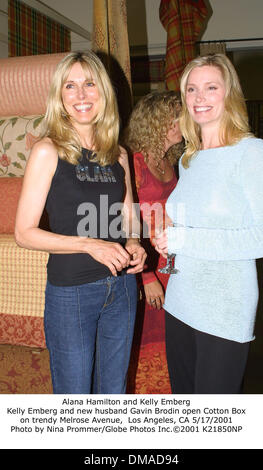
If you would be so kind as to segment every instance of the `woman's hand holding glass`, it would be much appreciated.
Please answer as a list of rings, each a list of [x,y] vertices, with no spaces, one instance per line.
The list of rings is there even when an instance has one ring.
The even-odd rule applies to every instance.
[[[157,232],[156,236],[153,241],[156,251],[160,254],[165,258],[167,258],[168,252],[168,245],[167,228],[161,232]]]
[[[167,258],[167,263],[165,267],[159,269],[159,272],[169,274],[175,274],[179,271],[174,265],[175,254],[168,254],[168,240],[167,231],[167,227],[164,231],[159,233],[154,240],[154,243],[156,251],[161,254],[161,256]],[[170,223],[167,225],[172,226],[177,226],[177,224]]]

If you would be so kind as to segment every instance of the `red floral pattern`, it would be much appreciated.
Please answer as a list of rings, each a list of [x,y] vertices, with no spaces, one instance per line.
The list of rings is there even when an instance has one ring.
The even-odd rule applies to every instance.
[[[10,344],[23,345],[33,347],[37,347],[46,348],[43,322],[43,318],[27,316],[11,315],[0,313],[0,343],[5,344]]]
[[[49,361],[49,355],[46,349],[27,348],[22,346],[0,345],[0,394],[48,394],[52,393],[52,388]]]
[[[15,219],[17,206],[22,186],[23,178],[13,177],[14,178],[6,177],[2,177],[0,180],[0,234],[10,234],[14,233]]]
[[[9,166],[11,162],[11,160],[6,154],[2,154],[2,156],[0,158],[0,163],[4,168],[5,166],[5,168]]]
[[[169,377],[167,368],[165,347],[164,342],[157,342],[139,346],[140,347],[139,355],[137,359],[133,355],[130,363],[127,386],[127,393],[144,394],[170,394],[171,392]]]

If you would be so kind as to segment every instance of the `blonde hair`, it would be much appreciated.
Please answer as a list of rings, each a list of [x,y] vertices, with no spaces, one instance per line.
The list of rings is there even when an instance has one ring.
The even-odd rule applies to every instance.
[[[51,84],[48,97],[47,108],[43,124],[44,128],[42,136],[49,137],[53,142],[57,149],[59,156],[73,164],[77,164],[81,153],[81,144],[80,139],[62,102],[62,88],[74,63],[80,63],[87,78],[93,78],[98,88],[100,99],[100,110],[93,122],[93,134],[94,150],[96,153],[95,159],[103,166],[107,164],[112,164],[117,160],[119,152],[118,144],[119,132],[119,117],[117,103],[114,91],[105,68],[100,59],[91,51],[84,52],[73,52],[64,57],[57,66]]]
[[[196,67],[209,66],[217,67],[221,73],[225,84],[226,90],[224,105],[224,111],[221,122],[220,129],[219,138],[222,146],[235,144],[242,138],[251,135],[248,122],[248,116],[244,97],[237,74],[234,67],[225,54],[217,53],[195,58],[186,66],[181,78],[181,85],[182,111],[179,120],[181,131],[185,139],[186,145],[185,152],[182,158],[182,163],[185,168],[189,167],[190,160],[201,147],[201,131],[199,125],[194,122],[187,109],[185,96],[188,78],[191,71]]]
[[[181,105],[180,99],[177,93],[173,91],[166,91],[162,92],[153,92],[146,95],[139,100],[133,109],[129,122],[124,134],[124,140],[126,145],[134,152],[142,153],[147,163],[148,155],[151,154],[156,161],[157,165],[160,160],[165,156],[164,146],[167,133],[179,116]],[[181,155],[182,151],[178,152],[178,145],[173,145],[166,154],[172,164]]]

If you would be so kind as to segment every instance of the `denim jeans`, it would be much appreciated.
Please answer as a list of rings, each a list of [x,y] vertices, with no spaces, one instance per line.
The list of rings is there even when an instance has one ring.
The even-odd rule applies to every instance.
[[[44,318],[46,341],[50,356],[50,364],[53,388],[53,392],[59,394],[87,394],[91,393],[108,394],[115,394],[126,393],[126,379],[132,342],[137,303],[137,287],[135,275],[125,274],[117,277],[110,276],[101,280],[83,285],[66,287],[55,286],[47,282],[45,312]]]

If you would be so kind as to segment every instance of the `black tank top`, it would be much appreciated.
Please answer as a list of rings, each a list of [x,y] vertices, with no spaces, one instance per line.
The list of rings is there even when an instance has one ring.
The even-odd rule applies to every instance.
[[[89,236],[93,238],[100,238],[104,240],[118,242],[124,245],[126,241],[121,229],[120,204],[123,200],[125,191],[124,170],[118,162],[113,165],[102,167],[96,162],[89,161],[93,153],[86,149],[82,149],[82,154],[78,165],[73,165],[66,161],[59,158],[56,170],[52,180],[46,203],[46,208],[49,218],[50,230],[54,233],[72,236]],[[78,285],[102,279],[110,275],[110,270],[103,264],[98,262],[89,254],[76,253],[78,254],[50,254],[47,266],[47,279],[52,284],[62,286]]]

